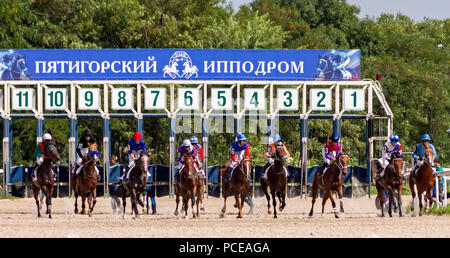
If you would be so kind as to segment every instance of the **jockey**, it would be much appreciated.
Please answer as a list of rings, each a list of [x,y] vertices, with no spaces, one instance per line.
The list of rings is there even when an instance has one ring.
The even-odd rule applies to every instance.
[[[179,183],[179,175],[184,165],[184,155],[186,155],[194,158],[194,164],[198,163],[197,157],[197,153],[196,148],[192,145],[190,140],[188,139],[184,139],[182,145],[177,149],[178,155],[178,159],[177,159],[179,163],[177,167],[177,170],[175,176],[175,183]],[[198,165],[194,165],[197,173],[200,174],[200,172],[197,166]]]
[[[275,155],[277,145],[281,145],[283,149],[284,153],[284,157],[282,157],[290,163],[293,160],[290,154],[285,145],[282,141],[281,137],[279,134],[275,134],[273,138],[273,141],[268,145],[267,150],[264,155],[267,159],[268,157],[268,162],[263,169],[263,173],[262,178],[267,179],[267,172],[274,163],[274,158],[273,160],[272,156]],[[288,176],[288,174],[286,169],[285,167],[286,176]]]
[[[434,146],[430,143],[431,139],[431,138],[428,134],[424,134],[423,136],[422,134],[422,144],[420,144],[420,143],[416,145],[413,153],[413,157],[416,163],[412,169],[411,172],[412,176],[415,177],[415,173],[418,167],[419,168],[423,163],[423,158],[425,157],[425,153],[426,149],[431,148],[433,152],[433,158],[436,159],[437,155]],[[435,162],[431,162],[432,164]]]
[[[74,178],[76,181],[76,177],[82,169],[84,164],[83,163],[83,158],[87,155],[89,154],[89,144],[96,144],[96,140],[95,139],[92,135],[92,131],[88,129],[86,129],[83,134],[82,138],[79,142],[76,152],[77,152],[77,160],[76,165],[79,167],[76,169],[76,173],[74,173]],[[97,174],[98,179],[99,177],[99,171],[96,165],[95,167]],[[97,151],[97,155],[99,155],[98,153]]]
[[[318,176],[322,176],[323,174],[331,163],[336,160],[336,157],[338,157],[342,151],[342,147],[338,140],[340,140],[339,136],[335,135],[333,135],[330,139],[332,140],[328,142],[323,146],[322,151],[322,155],[324,160],[323,169],[319,169],[319,172]]]
[[[135,162],[141,154],[141,153],[145,153],[147,152],[146,145],[145,141],[144,141],[141,133],[139,132],[135,132],[133,136],[129,141],[128,143],[128,147],[129,163],[127,172],[122,175],[121,180],[124,180],[125,185],[128,181],[128,180],[130,173],[134,167],[135,163]],[[145,169],[148,174],[148,168],[145,168]]]
[[[241,161],[245,158],[250,158],[249,149],[249,145],[246,141],[247,139],[245,135],[243,134],[239,134],[237,138],[237,141],[233,142],[230,148],[230,155],[231,163],[227,170],[228,174],[228,180],[231,181],[232,172],[234,168],[238,165],[240,165]]]
[[[384,175],[384,170],[387,166],[391,158],[393,152],[399,152],[399,154],[402,154],[402,147],[400,143],[399,142],[399,136],[395,134],[393,134],[390,138],[385,144],[382,151],[382,154],[381,167],[380,164],[377,164],[379,168],[379,172],[376,178],[376,180],[380,180]],[[403,171],[400,172],[403,174]]]
[[[39,168],[43,163],[44,159],[52,159],[52,158],[46,155],[45,149],[50,145],[51,145],[52,137],[50,134],[47,133],[43,135],[43,141],[39,143],[36,147],[33,155],[37,158],[35,167],[34,171],[32,175],[32,179],[33,183],[37,183],[37,172]],[[52,169],[52,172],[53,176],[56,176],[53,171]]]
[[[203,147],[198,143],[198,141],[197,137],[193,136],[190,139],[190,141],[192,145],[195,149],[197,154],[197,164],[201,172],[201,175],[198,176],[205,177],[204,172],[202,168],[202,165],[204,157]]]

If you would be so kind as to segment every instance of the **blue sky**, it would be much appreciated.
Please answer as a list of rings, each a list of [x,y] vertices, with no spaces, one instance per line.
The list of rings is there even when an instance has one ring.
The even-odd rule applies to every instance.
[[[377,17],[382,13],[387,13],[396,14],[399,12],[410,17],[411,18],[416,21],[421,21],[425,17],[440,19],[450,18],[450,0],[348,0],[346,2],[360,7],[360,13],[357,17],[363,18],[367,15],[370,17]],[[226,0],[232,3],[234,10],[237,11],[240,5],[252,2],[252,0]]]

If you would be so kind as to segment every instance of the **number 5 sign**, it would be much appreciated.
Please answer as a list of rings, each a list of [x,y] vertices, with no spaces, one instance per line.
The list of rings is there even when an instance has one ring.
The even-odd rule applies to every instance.
[[[232,110],[232,90],[227,88],[218,88],[214,89],[211,89],[212,96],[211,97],[211,105],[212,109],[217,110]]]

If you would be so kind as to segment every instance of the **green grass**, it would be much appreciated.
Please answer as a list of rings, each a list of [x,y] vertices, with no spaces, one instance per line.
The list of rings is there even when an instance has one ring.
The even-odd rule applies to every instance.
[[[438,208],[435,204],[434,204],[432,208],[431,208],[427,214],[436,215],[443,215],[450,214],[450,205],[447,205],[447,207],[443,207],[443,206]]]

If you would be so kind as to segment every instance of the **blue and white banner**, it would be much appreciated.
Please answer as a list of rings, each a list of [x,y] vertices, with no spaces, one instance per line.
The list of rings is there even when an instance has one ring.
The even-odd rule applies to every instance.
[[[360,50],[274,50],[270,49],[258,50],[228,49],[10,49],[0,51],[0,80],[329,80],[333,81],[360,80]]]

